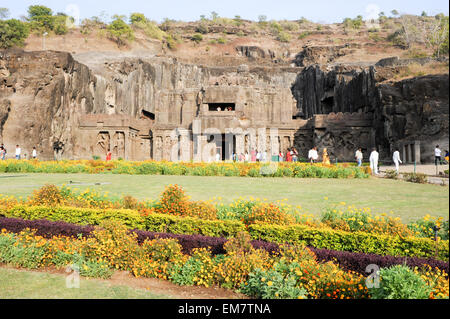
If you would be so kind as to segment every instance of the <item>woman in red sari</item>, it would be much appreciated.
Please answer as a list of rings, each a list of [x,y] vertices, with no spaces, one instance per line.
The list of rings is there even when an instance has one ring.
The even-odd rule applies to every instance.
[[[112,153],[109,151],[108,150],[106,157],[106,161],[110,161],[112,157]]]
[[[289,148],[288,147],[286,154],[286,160],[287,162],[291,162],[292,160],[292,158],[291,153]]]

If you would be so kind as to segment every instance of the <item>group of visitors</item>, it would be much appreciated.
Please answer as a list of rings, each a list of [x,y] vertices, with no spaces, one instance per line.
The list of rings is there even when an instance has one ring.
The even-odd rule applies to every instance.
[[[262,152],[252,149],[250,153],[247,152],[239,154],[235,153],[232,154],[232,160],[235,162],[239,161],[240,162],[266,162],[267,160],[267,153],[266,151]],[[221,160],[218,156],[217,161]]]
[[[230,107],[224,107],[224,111],[233,111],[233,109],[230,105]],[[222,109],[219,105],[219,107],[217,107],[217,111],[220,111],[218,112],[222,111]]]
[[[293,148],[288,148],[286,151],[286,152],[285,156],[281,150],[279,154],[278,153],[278,158],[279,162],[284,162],[282,161],[291,162],[298,162],[298,154],[299,154],[296,148],[292,147]]]
[[[373,148],[369,158],[370,163],[370,167],[372,171],[375,175],[379,175],[378,168],[379,154],[376,148]],[[450,155],[448,151],[449,150],[445,150],[444,160],[442,160],[442,152],[439,147],[439,145],[437,145],[434,151],[435,159],[435,165],[446,163],[449,163]],[[400,155],[399,149],[395,147],[395,151],[393,153],[392,160],[395,166],[395,169],[398,175],[399,172],[399,167],[402,162]],[[355,158],[359,166],[363,165],[362,164],[363,156],[361,147],[355,152]]]
[[[3,143],[0,146],[0,159],[2,160],[6,160],[7,150]],[[15,152],[15,159],[20,160],[22,157],[22,150],[20,146],[18,145],[16,145]],[[37,152],[36,147],[33,147],[32,152],[31,158],[33,159],[37,159]]]
[[[309,150],[308,155],[308,159],[310,163],[317,163],[319,159],[319,153],[317,147],[314,146],[313,148]],[[327,150],[327,148],[324,148],[322,152],[322,164],[329,165],[330,165],[330,159]]]

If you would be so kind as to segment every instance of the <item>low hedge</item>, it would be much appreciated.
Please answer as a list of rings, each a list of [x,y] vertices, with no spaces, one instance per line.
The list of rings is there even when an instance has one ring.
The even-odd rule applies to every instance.
[[[62,221],[85,225],[98,225],[102,220],[109,219],[121,221],[129,228],[159,232],[178,234],[195,234],[214,237],[231,237],[242,231],[248,231],[253,239],[279,243],[303,243],[308,246],[343,251],[370,253],[380,255],[426,257],[435,257],[436,245],[438,250],[437,259],[448,261],[449,255],[449,241],[441,241],[437,243],[430,239],[424,238],[391,236],[365,233],[361,232],[348,232],[324,228],[314,228],[302,225],[283,226],[268,224],[252,224],[247,227],[241,222],[237,221],[207,220],[161,214],[150,214],[144,217],[136,211],[130,210],[94,209],[66,207],[18,206],[4,210],[5,217],[16,217],[29,220],[44,219],[55,221]]]
[[[38,220],[26,220],[15,218],[0,217],[0,229],[6,229],[8,232],[17,233],[27,228],[36,230],[36,235],[42,236],[48,238],[59,235],[76,238],[80,235],[84,237],[90,237],[95,228],[90,225],[79,225],[60,221]],[[214,237],[198,235],[191,235],[167,233],[144,231],[136,229],[132,229],[131,231],[137,234],[137,240],[140,244],[147,239],[151,240],[157,238],[169,238],[176,239],[183,248],[183,253],[190,254],[194,248],[211,248],[212,255],[225,254],[226,252],[223,246],[226,243],[227,239],[223,237]],[[261,248],[271,253],[278,252],[278,244],[255,240],[251,242],[255,249]]]
[[[285,226],[261,224],[252,224],[247,228],[253,239],[282,243],[304,243],[308,246],[319,248],[323,248],[341,251],[372,253],[379,255],[429,257],[435,256],[437,245],[437,259],[448,261],[449,258],[449,241],[443,241],[436,242],[430,239],[426,238],[392,236],[373,234],[362,232],[349,232],[324,228],[314,228],[302,225],[293,225]]]
[[[121,222],[130,228],[145,229],[145,220],[137,211],[126,209],[107,209],[87,208],[67,207],[61,206],[55,207],[18,205],[3,211],[3,215],[6,217],[16,217],[28,220],[45,219],[51,221],[63,221],[69,223],[84,225],[97,225],[106,220],[113,220]]]
[[[234,236],[238,233],[246,230],[245,225],[237,221],[206,220],[188,217],[181,217],[163,214],[151,214],[145,217],[135,210],[123,209],[101,209],[91,208],[34,206],[18,205],[12,208],[4,210],[3,216],[8,217],[15,217],[28,220],[45,219],[51,221],[61,221],[83,225],[98,225],[104,220],[113,220],[120,221],[130,228],[158,232],[178,234],[194,234],[217,237],[227,237]]]
[[[399,264],[405,264],[412,268],[426,265],[443,270],[448,274],[449,272],[449,263],[431,258],[404,257],[382,256],[374,254],[369,254],[353,252],[339,251],[309,247],[315,254],[320,262],[332,261],[340,265],[342,269],[355,271],[366,276],[368,274],[365,272],[367,265],[374,264],[381,268],[385,268]],[[94,226],[84,226],[62,222],[54,222],[46,220],[26,220],[14,218],[0,218],[0,229],[5,229],[10,232],[17,233],[27,228],[36,230],[36,234],[48,238],[60,235],[76,238],[80,235],[87,237],[91,236]],[[183,253],[190,254],[194,248],[210,248],[213,255],[225,254],[224,244],[228,240],[222,237],[212,237],[197,235],[186,235],[151,232],[139,230],[129,230],[136,233],[138,242],[141,243],[147,239],[151,240],[157,238],[172,238],[177,240],[182,247]],[[278,244],[255,240],[251,242],[255,249],[261,248],[272,254],[279,251]]]

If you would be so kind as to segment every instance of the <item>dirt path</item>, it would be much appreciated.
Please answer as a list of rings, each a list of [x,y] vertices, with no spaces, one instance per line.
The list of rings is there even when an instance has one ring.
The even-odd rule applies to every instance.
[[[158,295],[158,294],[168,296],[175,299],[247,299],[248,297],[242,294],[236,293],[227,289],[215,287],[183,286],[179,286],[169,281],[152,278],[137,278],[133,276],[128,272],[124,271],[115,271],[113,275],[110,279],[88,279],[106,283],[112,286],[127,286],[136,289],[143,289]],[[0,264],[0,268],[15,269],[20,271],[29,272],[49,273],[63,276],[67,275],[63,269],[45,268],[35,270],[19,269],[8,265]],[[86,280],[87,279],[81,276],[82,280]]]

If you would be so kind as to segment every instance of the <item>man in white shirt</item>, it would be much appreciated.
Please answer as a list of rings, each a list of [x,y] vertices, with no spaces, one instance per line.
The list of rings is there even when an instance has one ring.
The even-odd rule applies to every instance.
[[[355,154],[355,158],[358,164],[358,167],[362,166],[363,155],[362,150],[360,147],[356,152]]]
[[[375,175],[378,175],[378,166],[379,154],[376,150],[376,148],[373,148],[373,151],[371,152],[369,160],[370,160],[370,167],[372,171]]]
[[[399,164],[403,162],[401,161],[400,157],[400,154],[397,148],[393,154],[393,161],[395,165],[397,174],[399,173]]]
[[[216,155],[216,162],[219,162],[221,160],[221,156],[220,153],[217,152]]]
[[[318,154],[317,149],[318,148],[314,147],[308,152],[308,159],[309,159],[311,163],[315,163],[316,162],[318,158]]]
[[[16,148],[15,157],[16,159],[20,160],[21,153],[21,149],[18,144],[17,146],[16,144]]]
[[[437,145],[434,152],[435,152],[435,164],[437,167],[438,163],[441,164],[442,164],[441,155],[441,150],[439,149],[439,145]]]
[[[32,154],[32,158],[35,159],[37,158],[37,152],[36,147],[33,147]]]

